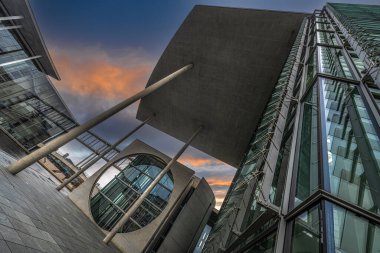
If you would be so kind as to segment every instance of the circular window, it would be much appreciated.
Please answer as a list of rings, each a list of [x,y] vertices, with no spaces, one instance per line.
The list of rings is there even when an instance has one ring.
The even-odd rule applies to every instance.
[[[143,193],[166,165],[162,160],[155,156],[146,154],[137,154],[137,155],[125,157],[112,165],[101,176],[94,187],[90,199],[91,211],[94,219],[99,226],[106,230],[110,231],[116,224],[139,196]],[[160,214],[167,204],[174,186],[173,177],[170,170],[160,181],[128,221],[119,232],[124,233],[134,231],[143,227],[148,224]]]

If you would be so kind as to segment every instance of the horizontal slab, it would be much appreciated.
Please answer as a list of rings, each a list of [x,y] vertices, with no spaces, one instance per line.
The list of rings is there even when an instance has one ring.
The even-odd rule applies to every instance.
[[[194,68],[188,71],[154,93],[142,99],[140,103],[136,119],[143,120],[153,113],[158,115],[148,124],[182,141],[186,141],[201,123],[205,126],[205,130],[197,137],[192,146],[234,167],[238,166],[241,161],[259,121],[268,99],[271,94],[277,79],[289,53],[303,19],[309,14],[247,9],[226,8],[203,6],[195,6],[172,39],[159,60],[148,82],[147,86],[189,63],[194,63]]]

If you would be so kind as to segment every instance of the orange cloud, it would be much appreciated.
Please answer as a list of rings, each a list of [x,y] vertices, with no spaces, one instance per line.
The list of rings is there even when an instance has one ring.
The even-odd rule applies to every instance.
[[[215,206],[216,209],[220,209],[221,206],[224,200],[227,190],[221,191],[217,190],[219,191],[214,191],[216,203]]]
[[[215,208],[219,210],[220,208],[223,203],[224,199],[224,197],[222,198],[215,197],[217,198],[215,198],[216,200]]]
[[[215,207],[216,209],[220,209],[221,206],[223,202],[228,189],[227,187],[224,189],[213,189],[213,190],[215,197],[216,202]],[[210,181],[213,181],[209,179],[207,180],[210,184]]]
[[[186,156],[182,158],[181,157],[179,161],[184,164],[195,167],[205,166],[209,165],[213,165],[224,164],[220,161],[215,159],[203,158],[199,158],[190,156]]]
[[[57,88],[61,90],[82,96],[95,96],[110,100],[119,100],[130,96],[143,89],[152,69],[153,64],[143,56],[137,54],[133,54],[129,51],[117,59],[110,56],[104,51],[100,49],[94,48],[90,50],[88,49],[77,49],[73,51],[59,50],[52,50],[52,56],[59,72],[61,76],[62,81],[56,83]]]
[[[214,178],[209,178],[211,179],[207,179],[208,184],[211,186],[224,186],[229,187],[231,183],[231,180],[226,180]]]

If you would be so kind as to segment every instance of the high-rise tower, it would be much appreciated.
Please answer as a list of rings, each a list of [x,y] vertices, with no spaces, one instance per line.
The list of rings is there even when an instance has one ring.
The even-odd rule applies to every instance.
[[[293,46],[251,140],[245,156],[239,167],[219,214],[218,220],[212,230],[203,252],[376,252],[380,250],[380,211],[380,109],[380,6],[340,4],[328,4],[321,10],[317,10],[303,21]]]

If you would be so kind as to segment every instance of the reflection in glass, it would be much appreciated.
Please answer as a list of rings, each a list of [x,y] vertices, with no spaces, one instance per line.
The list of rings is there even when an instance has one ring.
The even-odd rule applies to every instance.
[[[380,157],[380,141],[379,139],[356,86],[326,79],[322,79],[322,86],[325,115],[325,125],[327,134],[326,138],[328,153],[328,161],[330,180],[330,187],[331,193],[343,199],[373,212],[379,212],[376,202],[380,193],[378,192],[380,183],[379,171]]]
[[[274,252],[275,248],[276,233],[274,233],[261,240],[260,241],[260,242],[251,247],[245,251],[243,252],[246,253],[269,253]]]
[[[320,72],[331,75],[350,79],[354,79],[348,66],[347,62],[342,53],[342,51],[343,50],[329,47],[323,47],[319,46],[318,49],[318,54],[321,55],[321,61],[320,65],[321,67]]]
[[[334,33],[324,32],[319,32],[318,30],[317,35],[317,42],[325,44],[338,46],[338,43],[334,35]]]
[[[333,31],[330,25],[331,24],[325,23],[316,23],[316,25],[317,29],[324,30]],[[324,21],[327,22],[327,21],[328,20]]]
[[[317,129],[318,116],[316,94],[317,90],[315,85],[312,90],[307,96],[304,103],[302,124],[301,129],[301,136],[299,152],[298,166],[295,204],[297,205],[308,197],[318,189],[318,147],[317,143],[318,127]]]
[[[307,67],[306,86],[309,87],[312,85],[312,82],[314,78],[317,73],[317,50],[313,50],[315,51],[312,51],[308,60]]]
[[[300,215],[295,219],[294,224],[292,236],[292,248],[291,253],[318,253],[320,249],[320,223],[319,210],[321,209],[317,206],[305,212]]]
[[[122,169],[120,173],[115,176],[109,183],[102,188],[95,186],[90,202],[93,217],[99,226],[106,230],[110,230],[129,208],[138,197],[147,189],[154,179],[165,166],[165,163],[151,155],[140,154],[133,158],[131,162],[127,162],[130,157],[118,162],[118,167]],[[148,224],[160,214],[167,204],[171,193],[174,187],[172,175],[169,171],[155,187],[143,203],[132,216],[132,217],[124,226],[121,231],[124,232],[130,232],[138,229]]]
[[[77,125],[71,118],[67,109],[57,94],[49,80],[44,73],[39,71],[32,61],[26,61],[0,67],[0,126],[27,149],[32,150],[36,145],[65,132]],[[21,47],[10,30],[0,30],[0,63],[7,63],[15,60],[28,58],[30,56]],[[0,21],[0,27],[5,24]]]
[[[380,252],[380,227],[375,225],[371,223],[367,220],[363,218],[357,216],[351,212],[344,209],[338,206],[333,205],[334,238],[335,244],[335,252],[342,253],[353,253],[362,252],[371,253]]]

